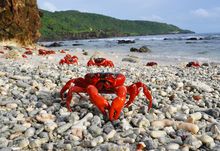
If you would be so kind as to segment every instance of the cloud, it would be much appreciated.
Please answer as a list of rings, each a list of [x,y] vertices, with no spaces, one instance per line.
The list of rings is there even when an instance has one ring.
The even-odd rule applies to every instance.
[[[205,9],[201,8],[191,11],[191,15],[192,14],[197,17],[204,18],[214,18],[212,19],[220,18],[220,7],[213,7],[215,8]]]
[[[43,9],[54,12],[55,11],[57,10],[56,6],[53,4],[47,1],[45,2],[44,2],[42,6],[41,5],[42,9]]]
[[[206,9],[198,8],[200,9],[193,10],[192,13],[193,14],[196,16],[201,17],[210,17],[211,15]]]

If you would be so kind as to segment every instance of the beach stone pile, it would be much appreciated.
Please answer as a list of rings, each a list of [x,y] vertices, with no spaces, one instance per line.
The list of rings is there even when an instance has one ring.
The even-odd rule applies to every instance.
[[[14,61],[1,59],[0,66],[0,149],[11,150],[84,150],[95,150],[110,151],[115,150],[132,151],[136,150],[137,145],[145,150],[219,150],[220,146],[220,75],[220,65],[215,65],[203,66],[199,68],[187,68],[184,66],[165,66],[149,67],[132,64],[118,65],[114,68],[105,68],[87,67],[84,65],[76,66],[61,66],[56,62],[50,61],[44,58],[38,64],[30,61],[34,59],[27,60]],[[138,96],[133,104],[128,108],[124,108],[118,120],[110,122],[107,117],[103,116],[89,100],[85,93],[82,98],[74,93],[71,106],[73,112],[68,112],[65,106],[65,102],[61,101],[59,94],[60,90],[69,79],[74,78],[81,77],[90,72],[118,72],[122,73],[127,77],[125,85],[129,85],[134,82],[141,81],[146,84],[152,93],[153,97],[153,109],[148,112],[148,102],[142,92]],[[109,100],[113,99],[115,95],[102,94]]]
[[[39,11],[37,7],[37,3],[36,0],[1,0],[0,3],[0,41],[4,41],[11,40],[15,41],[23,45],[27,45],[32,44],[32,43],[37,41],[40,36],[39,30],[40,26],[40,18]]]

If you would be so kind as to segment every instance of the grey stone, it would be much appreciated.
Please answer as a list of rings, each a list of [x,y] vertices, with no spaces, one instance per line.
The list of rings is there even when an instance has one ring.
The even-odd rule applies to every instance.
[[[29,88],[30,86],[30,85],[20,80],[18,80],[16,84],[18,87],[25,88]]]
[[[6,148],[8,146],[9,140],[3,137],[1,137],[0,140],[0,148]]]
[[[31,127],[27,129],[25,133],[25,137],[32,137],[35,133],[36,129],[33,127]]]
[[[70,129],[70,128],[72,125],[72,123],[66,123],[68,124],[64,124],[57,128],[57,132],[60,134],[61,134],[69,129]]]
[[[27,127],[26,127],[22,125],[15,124],[12,130],[14,133],[17,132],[23,132],[27,130]]]
[[[42,147],[44,150],[51,150],[52,151],[53,149],[54,144],[52,143],[45,143],[47,144],[43,144]]]
[[[19,143],[19,147],[24,148],[28,146],[29,144],[29,140],[25,138],[26,139],[22,139]]]
[[[158,144],[151,139],[147,139],[149,140],[145,140],[144,142],[146,146],[147,151],[148,150],[152,150],[157,148],[158,146]]]
[[[101,120],[99,116],[94,116],[91,120],[91,125],[94,125],[101,126]]]
[[[97,137],[97,136],[102,134],[103,130],[104,129],[102,129],[96,125],[93,125],[89,127],[88,130],[92,135],[93,137]]]
[[[111,122],[107,122],[103,127],[103,131],[108,134],[109,133],[113,130],[114,130],[114,127]]]

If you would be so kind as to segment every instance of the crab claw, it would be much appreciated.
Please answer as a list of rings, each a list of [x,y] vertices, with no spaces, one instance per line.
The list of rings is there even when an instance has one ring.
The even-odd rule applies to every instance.
[[[131,85],[132,86],[127,87],[128,91],[128,92],[130,95],[129,101],[127,103],[126,101],[125,107],[129,107],[131,103],[133,103],[135,99],[135,98],[139,93],[139,88],[141,88],[142,86],[143,90],[143,91],[146,97],[149,101],[148,108],[148,112],[152,107],[152,98],[151,94],[146,85],[141,82],[138,82]]]
[[[110,107],[110,104],[108,102],[103,96],[99,95],[98,90],[95,86],[91,85],[90,84],[87,88],[87,92],[89,96],[92,103],[97,106],[97,108],[101,111],[103,115],[107,115],[106,110],[107,109],[111,108]]]
[[[117,96],[113,101],[111,105],[111,107],[109,111],[109,117],[110,121],[117,120],[119,117],[122,109],[125,103],[126,98],[127,88],[125,86],[121,86],[117,88],[116,91]]]

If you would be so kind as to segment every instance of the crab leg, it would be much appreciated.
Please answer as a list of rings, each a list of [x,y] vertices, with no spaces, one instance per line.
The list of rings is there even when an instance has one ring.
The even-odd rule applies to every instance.
[[[152,98],[151,94],[146,86],[146,85],[141,82],[139,82],[132,84],[133,85],[127,87],[129,95],[130,95],[129,101],[124,105],[127,107],[129,107],[130,104],[134,102],[135,97],[137,96],[139,92],[139,88],[142,87],[143,89],[143,91],[148,100],[149,100],[148,111],[149,111],[151,107],[152,109]]]
[[[108,102],[103,96],[99,95],[98,90],[95,86],[91,85],[90,84],[87,88],[87,92],[89,96],[92,103],[97,106],[100,111],[101,111],[103,115],[106,115],[106,113],[105,109],[109,109],[110,107],[109,103]]]
[[[71,87],[71,84],[75,82],[75,79],[72,79],[68,81],[65,86],[61,89],[60,94],[62,100],[64,100],[64,96],[63,95],[65,91]]]
[[[72,99],[72,95],[75,91],[75,93],[85,92],[85,89],[82,88],[77,86],[74,86],[70,88],[67,94],[66,103],[67,109],[71,112],[72,111],[70,107],[70,103]]]
[[[111,121],[116,120],[119,118],[120,114],[126,100],[126,98],[127,88],[125,86],[121,86],[117,88],[116,87],[116,92],[117,96],[113,101],[111,105],[111,107],[109,111],[109,118]]]

